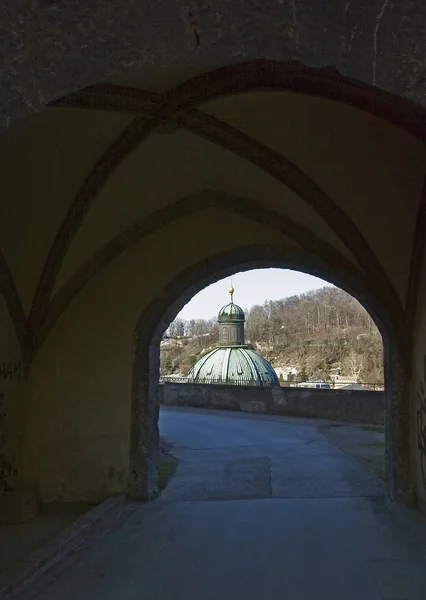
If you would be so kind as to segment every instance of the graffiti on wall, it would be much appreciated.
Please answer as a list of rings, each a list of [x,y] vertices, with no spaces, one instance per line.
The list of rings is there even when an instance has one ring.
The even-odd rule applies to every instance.
[[[14,465],[16,463],[15,456],[11,456],[6,450],[7,434],[7,417],[5,399],[5,393],[0,390],[0,493],[10,490],[11,479],[17,475],[17,471]],[[0,360],[0,382],[19,382],[22,377],[22,365],[21,361],[11,360]]]
[[[22,365],[21,361],[14,361],[8,360],[10,361],[0,361],[0,381],[20,381],[22,372]]]
[[[426,355],[424,358],[424,367],[423,380],[420,384],[417,393],[418,400],[417,423],[417,429],[418,447],[420,455],[420,465],[423,484],[426,488]]]
[[[13,466],[13,458],[12,462],[5,451],[6,441],[6,411],[5,406],[4,393],[0,392],[0,492],[9,490],[11,489],[8,483],[10,477],[17,475],[17,471]]]

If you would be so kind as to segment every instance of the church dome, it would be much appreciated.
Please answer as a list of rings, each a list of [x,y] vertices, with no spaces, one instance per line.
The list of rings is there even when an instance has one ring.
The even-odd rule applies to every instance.
[[[230,290],[231,302],[222,308],[218,313],[219,333],[219,345],[215,348],[200,358],[188,374],[187,381],[193,383],[264,386],[271,386],[280,385],[275,371],[270,363],[250,346],[244,343],[244,331],[245,315],[243,309],[233,303],[234,288],[231,286]]]
[[[280,384],[274,369],[268,361],[248,346],[240,347],[217,347],[201,358],[194,366],[191,370],[188,376],[188,381],[192,383],[216,383],[234,385],[272,386]]]
[[[235,304],[233,301],[234,288],[232,286],[229,291],[231,298],[231,302],[221,308],[218,314],[218,323],[231,322],[245,322],[245,314],[242,308]]]
[[[242,308],[232,302],[219,309],[218,318],[218,322],[235,321],[245,321],[245,314]]]

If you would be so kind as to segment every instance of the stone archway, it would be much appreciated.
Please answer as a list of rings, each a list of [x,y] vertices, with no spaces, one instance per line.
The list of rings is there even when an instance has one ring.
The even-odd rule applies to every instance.
[[[54,2],[23,15],[19,6],[10,16],[19,26],[8,23],[0,39],[7,42],[5,55],[13,56],[1,94],[0,131],[21,120],[3,135],[6,143],[22,133],[16,149],[35,148],[47,137],[44,117],[74,118],[87,138],[107,129],[116,116],[120,124],[67,181],[51,155],[50,172],[40,171],[40,188],[27,190],[13,184],[7,198],[19,214],[34,206],[39,191],[38,221],[27,220],[41,257],[23,253],[15,239],[28,240],[26,225],[16,218],[15,232],[5,219],[9,247],[0,249],[0,286],[18,338],[27,373],[52,329],[83,288],[144,236],[164,232],[168,225],[193,214],[195,210],[225,209],[242,220],[237,229],[243,233],[246,218],[284,236],[311,253],[292,257],[280,251],[237,251],[219,256],[220,245],[201,255],[194,251],[185,264],[212,255],[210,259],[175,277],[181,267],[178,262],[173,273],[167,271],[167,255],[158,269],[170,284],[159,297],[146,296],[147,307],[135,337],[135,361],[146,371],[135,370],[133,411],[137,432],[132,439],[132,495],[148,496],[151,475],[148,449],[155,444],[155,414],[148,399],[152,397],[149,374],[157,369],[155,341],[164,320],[171,320],[183,302],[211,280],[224,275],[228,266],[241,269],[258,264],[303,267],[335,282],[360,299],[383,324],[389,378],[395,391],[388,395],[391,448],[388,462],[392,496],[409,498],[407,389],[411,364],[412,335],[426,227],[426,193],[420,189],[424,171],[425,112],[424,77],[421,43],[413,53],[412,40],[422,34],[416,7],[397,7],[382,1],[321,10],[313,20],[315,1],[307,0],[308,15],[288,14],[284,6],[250,6],[251,21],[246,19],[243,7],[231,7],[233,29],[226,37],[228,8],[217,10],[217,25],[212,27],[209,12],[194,16],[196,35],[185,14],[177,15],[164,5],[148,13],[132,0],[124,2],[132,17],[121,6],[98,14],[96,3],[90,0],[82,7],[76,7],[71,20],[68,7]],[[309,97],[309,113],[318,116],[317,104],[332,114],[344,107],[346,124],[362,119],[368,135],[360,137],[359,168],[342,177],[343,186],[334,188],[333,166],[340,155],[352,164],[341,151],[351,137],[337,119],[335,131],[344,133],[344,144],[339,138],[323,169],[321,145],[312,143],[327,136],[309,134],[304,145],[315,152],[306,157],[245,126],[256,118],[233,122],[234,104],[226,114],[210,113],[208,104],[223,98],[237,103],[257,94],[279,96],[279,110],[291,120],[292,110],[283,110],[283,96],[299,105]],[[119,204],[112,179],[140,151],[159,133],[174,166],[169,195],[158,202],[161,177],[150,186],[135,177],[134,187],[123,200],[123,230],[108,227]],[[171,142],[180,135],[195,139],[201,151],[190,153],[187,163],[202,174],[196,188],[176,191],[182,145]],[[374,162],[365,158],[370,142],[379,156],[385,154],[377,188],[365,191],[356,187]],[[194,165],[190,157],[200,156],[208,167],[216,148],[227,159],[229,180]],[[412,37],[385,34],[388,26],[398,28],[401,15],[413,28]],[[48,106],[44,114],[33,118],[42,125],[37,135],[27,132],[25,118]],[[372,221],[392,212],[379,245]],[[162,28],[157,16],[164,8],[174,22],[173,31]],[[70,142],[63,157],[64,164],[72,164],[79,152]],[[54,148],[62,133],[49,120]],[[43,186],[54,171],[61,174],[56,186]],[[246,239],[253,244],[272,239],[260,233]],[[18,173],[26,160],[17,150],[15,165]],[[245,198],[246,186],[251,193],[258,178],[257,198]],[[295,195],[294,214],[282,197]],[[269,102],[263,99],[258,115],[268,115]],[[46,218],[52,206],[58,206],[57,221]],[[244,165],[234,190],[235,164]],[[146,191],[142,211],[136,198],[142,188]],[[353,33],[361,14],[366,27]],[[376,125],[383,143],[374,147]],[[147,418],[144,433],[139,431],[141,415]],[[271,132],[279,128],[270,111]],[[52,223],[52,230],[44,232],[41,221]],[[398,170],[402,162],[401,177],[387,177]],[[118,193],[131,188],[126,179]],[[328,128],[329,119],[314,119]],[[301,137],[297,127],[291,144]],[[281,122],[289,141],[288,123]],[[39,67],[34,76],[31,57]],[[265,180],[276,195],[266,191]],[[387,162],[386,148],[393,148]],[[409,215],[402,225],[401,213]],[[407,198],[413,210],[407,212]],[[85,27],[77,27],[80,17]],[[395,189],[395,202],[389,199]]]
[[[410,461],[408,396],[410,379],[409,358],[404,352],[404,345],[397,339],[399,326],[386,311],[381,303],[368,288],[368,283],[347,272],[336,270],[304,251],[295,251],[291,254],[279,246],[260,245],[244,247],[217,255],[194,265],[177,276],[143,312],[135,328],[133,346],[133,378],[131,423],[129,496],[138,499],[147,499],[155,493],[158,445],[158,423],[159,409],[158,398],[159,348],[162,335],[170,322],[193,296],[208,285],[235,272],[259,268],[284,268],[297,270],[318,276],[337,285],[355,297],[369,312],[382,334],[384,353],[386,410],[386,464],[388,491],[391,498],[409,503],[413,502]]]

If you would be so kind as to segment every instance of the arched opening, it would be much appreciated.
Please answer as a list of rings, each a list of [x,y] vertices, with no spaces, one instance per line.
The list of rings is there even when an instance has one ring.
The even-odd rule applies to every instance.
[[[266,268],[239,272],[206,287],[189,301],[165,331],[160,348],[160,381],[164,383],[197,381],[207,383],[229,378],[232,383],[237,370],[249,379],[251,368],[247,368],[246,356],[238,352],[224,356],[225,350],[217,351],[220,347],[247,346],[270,362],[283,387],[300,387],[304,382],[313,389],[314,384],[328,384],[330,389],[359,389],[384,390],[383,362],[383,345],[381,335],[370,316],[355,298],[330,283],[311,275],[287,269]],[[208,362],[197,363],[202,359]],[[252,383],[261,385],[261,381]]]
[[[337,271],[303,252],[290,256],[282,248],[271,246],[241,248],[212,258],[195,265],[182,273],[164,289],[163,293],[140,317],[134,335],[131,447],[129,493],[131,497],[145,499],[155,493],[158,444],[158,423],[159,405],[158,401],[159,351],[161,338],[168,325],[192,296],[207,285],[235,272],[259,268],[275,267],[288,268],[312,274],[337,285],[359,300],[371,315],[382,335],[384,351],[386,414],[385,426],[386,442],[386,470],[388,493],[393,498],[411,502],[409,442],[404,436],[404,415],[407,409],[403,391],[408,383],[395,326],[390,316],[366,286],[346,273]]]
[[[426,292],[425,255],[426,245],[424,8],[420,1],[323,4],[310,0],[302,3],[222,3],[213,10],[176,3],[109,2],[106,10],[100,3],[88,0],[71,8],[64,2],[15,3],[0,21],[5,60],[0,99],[0,175],[4,218],[0,219],[0,286],[2,293],[0,351],[0,486],[31,485],[42,499],[99,499],[125,489],[130,436],[130,496],[147,499],[156,486],[158,343],[163,329],[195,291],[233,270],[265,265],[305,269],[335,283],[361,301],[377,323],[384,340],[387,418],[387,467],[390,497],[411,502],[414,493],[426,508]],[[131,340],[142,307],[133,342],[132,432],[129,437]],[[295,575],[322,590],[320,577],[299,567]],[[123,555],[122,577],[142,573],[140,556],[136,556],[134,572],[127,570],[129,557]],[[211,580],[204,577],[189,597],[201,597]],[[356,594],[359,575],[358,562],[347,583]],[[264,582],[260,576],[251,591],[255,597],[263,594]],[[241,580],[257,556],[251,555],[252,562],[240,563]],[[281,552],[275,552],[274,572],[281,571]],[[334,553],[326,568],[333,569],[340,556]],[[243,557],[244,546],[231,547],[235,556]],[[117,595],[125,588],[114,572]],[[267,539],[257,547],[269,552]],[[195,564],[190,555],[185,566]]]
[[[338,285],[360,300],[374,318],[384,336],[388,394],[388,472],[392,497],[411,499],[411,471],[409,461],[410,404],[409,399],[413,329],[422,252],[421,185],[424,168],[424,112],[418,106],[337,73],[334,69],[315,69],[298,64],[269,61],[253,61],[205,73],[186,82],[183,76],[157,87],[149,78],[133,87],[124,79],[90,87],[51,103],[44,113],[12,127],[2,140],[2,164],[13,223],[4,222],[6,260],[2,260],[2,289],[30,379],[28,430],[37,430],[39,396],[56,409],[56,397],[66,396],[71,417],[76,414],[67,379],[81,380],[81,402],[102,397],[103,331],[131,329],[142,304],[145,308],[135,332],[130,489],[134,497],[149,497],[153,446],[156,442],[155,374],[158,370],[157,341],[184,302],[212,279],[222,277],[232,270],[274,265],[306,270]],[[70,356],[56,339],[44,353],[42,362],[35,364],[58,324],[62,326],[78,303],[72,326],[62,328],[69,335],[99,311],[82,307],[100,280],[111,277],[121,281],[110,293],[126,326],[119,324],[113,311],[91,336],[92,350],[87,359],[97,371],[93,377],[82,363]],[[127,438],[120,430],[120,465],[107,466],[89,495],[122,487]],[[107,353],[112,375],[117,368],[122,389],[114,388],[113,404],[126,395],[129,376],[121,365],[129,344],[122,334],[119,354]],[[63,497],[61,465],[54,464],[41,493]],[[138,267],[154,282],[135,294],[136,311],[118,289],[128,290],[139,276]],[[37,458],[39,472],[56,443],[54,433]],[[29,202],[33,177],[40,184],[37,211]],[[30,240],[37,251],[23,257],[17,240]],[[90,470],[102,454],[102,424]],[[120,279],[114,266],[123,259],[129,279]],[[58,137],[70,140],[57,164]],[[77,478],[73,496],[90,486]],[[121,475],[111,489],[108,468]],[[87,342],[89,335],[74,336],[76,348]],[[28,177],[18,177],[21,163],[28,164]],[[71,457],[68,473],[76,473],[78,461]],[[77,447],[84,447],[74,430],[70,434]],[[28,149],[41,148],[38,163]],[[19,220],[31,208],[35,219]],[[127,428],[127,413],[120,408],[121,421]],[[55,428],[43,421],[40,426],[51,431]],[[46,369],[46,378],[33,373]],[[101,403],[93,402],[93,414]],[[111,413],[108,434],[113,430]]]

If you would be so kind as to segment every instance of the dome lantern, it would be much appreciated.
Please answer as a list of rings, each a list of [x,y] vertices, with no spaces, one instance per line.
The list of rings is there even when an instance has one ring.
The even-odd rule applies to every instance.
[[[233,345],[244,345],[244,329],[245,315],[243,309],[234,303],[233,300],[234,289],[232,285],[229,291],[230,295],[230,303],[221,308],[218,314],[219,332],[219,344],[224,346]]]

